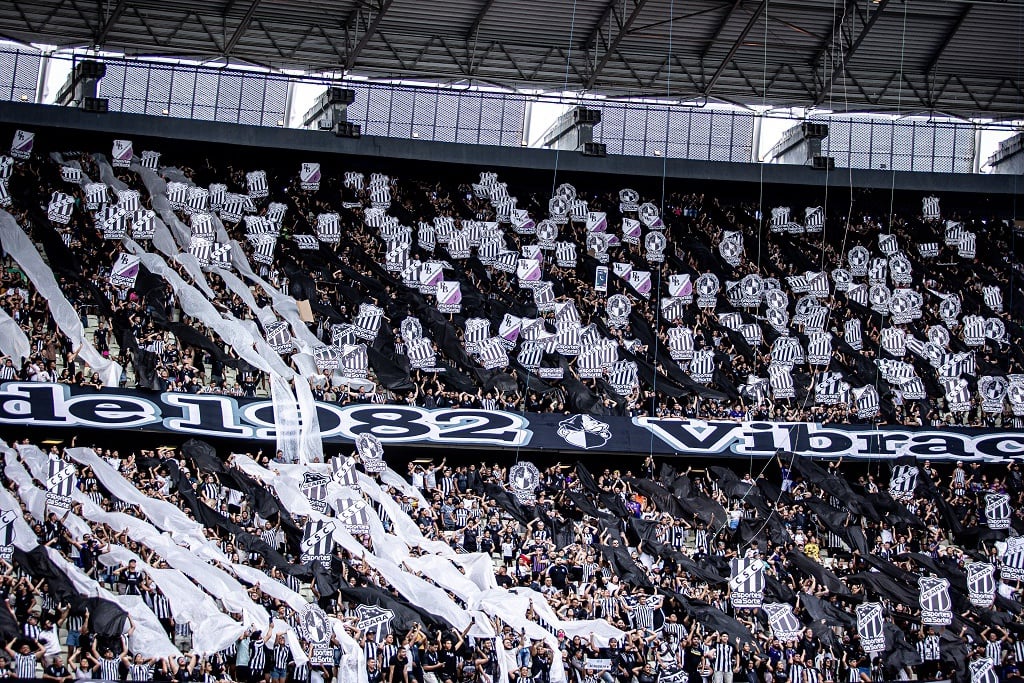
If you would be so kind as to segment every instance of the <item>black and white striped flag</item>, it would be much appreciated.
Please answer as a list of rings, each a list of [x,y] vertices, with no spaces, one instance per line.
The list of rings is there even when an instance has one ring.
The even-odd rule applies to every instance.
[[[0,560],[10,563],[12,560],[16,534],[14,522],[20,517],[20,513],[12,509],[0,511]]]
[[[773,399],[795,398],[795,389],[792,374],[791,366],[787,365],[770,365],[768,369],[769,375],[769,381],[772,393]]]
[[[254,236],[248,238],[253,247],[252,257],[254,262],[266,265],[272,265],[274,258],[274,252],[276,248],[277,241],[277,237],[269,234],[264,235]]]
[[[365,182],[365,177],[362,173],[351,171],[346,171],[344,175],[343,183],[345,187],[351,190],[358,191],[356,192],[363,190]]]
[[[537,371],[542,361],[545,349],[545,344],[534,341],[524,341],[521,345],[517,357],[517,362],[529,371]],[[600,367],[598,367],[596,372],[600,373]]]
[[[706,347],[694,352],[690,361],[688,373],[694,381],[703,384],[707,384],[712,381],[715,369],[714,355],[714,350]]]
[[[1011,501],[1009,494],[1000,492],[990,491],[986,493],[985,515],[988,528],[995,530],[1004,530],[1009,528],[1012,514]]]
[[[221,220],[227,223],[237,223],[241,221],[243,216],[246,211],[248,198],[244,195],[230,193],[225,195],[219,214]]]
[[[571,321],[564,321],[557,324],[557,341],[555,347],[556,351],[565,356],[578,356],[581,350],[581,345],[580,341],[581,333],[581,328],[579,322]]]
[[[113,240],[122,240],[127,234],[129,223],[129,219],[124,210],[117,206],[104,206],[96,215],[98,226],[103,232],[104,239]]]
[[[82,179],[82,171],[78,168],[67,166],[61,166],[61,176],[63,181],[68,183],[77,184],[81,183]]]
[[[892,327],[887,327],[882,329],[880,339],[880,345],[885,352],[896,358],[902,358],[906,352],[906,334],[903,329]]]
[[[608,383],[617,394],[624,397],[629,396],[638,386],[639,379],[637,363],[630,361],[615,361],[608,369]]]
[[[467,353],[473,354],[477,353],[478,346],[480,342],[490,337],[490,322],[487,318],[467,318],[464,329],[463,341]]]
[[[729,583],[731,605],[736,609],[756,609],[761,607],[763,601],[765,585],[765,564],[760,558],[733,558],[730,563],[731,572]]]
[[[916,247],[920,256],[925,259],[937,258],[940,250],[939,243],[935,242],[928,242],[926,243],[918,243]]]
[[[209,186],[211,209],[213,211],[218,212],[219,215],[228,194],[226,185],[222,183],[211,183]]]
[[[787,224],[790,222],[790,207],[780,207],[772,208],[770,222],[770,230],[773,232],[785,232]]]
[[[345,377],[357,379],[365,379],[368,375],[369,370],[368,365],[368,358],[365,344],[347,344],[341,348],[338,372]]]
[[[14,160],[11,156],[4,155],[0,155],[0,180],[9,180],[13,172]]]
[[[950,583],[948,579],[931,576],[921,576],[918,580],[920,593],[919,600],[921,611],[921,622],[925,625],[934,625],[945,626],[952,623],[952,602],[949,591]]]
[[[952,377],[940,377],[939,382],[942,388],[947,405],[947,409],[952,412],[966,412],[970,410],[971,402],[969,387],[968,382],[964,379]]]
[[[354,325],[347,323],[333,324],[330,329],[331,333],[331,345],[340,348],[346,345],[351,345],[358,342],[358,337]]]
[[[1003,310],[1003,298],[1002,293],[998,285],[987,285],[982,287],[983,300],[986,306],[996,313],[1001,313]]]
[[[779,336],[772,345],[771,354],[771,364],[790,366],[804,363],[804,353],[799,341],[796,337],[783,336]]]
[[[250,172],[246,174],[247,189],[248,195],[251,199],[260,199],[269,196],[269,185],[265,171],[259,170]]]
[[[962,335],[964,344],[970,347],[979,347],[984,345],[985,331],[985,319],[980,316],[973,315],[963,317],[963,324]]]
[[[814,366],[829,366],[832,356],[832,334],[819,331],[808,335],[807,358],[808,364]]]
[[[889,493],[894,499],[905,502],[913,499],[916,490],[919,471],[917,465],[895,465],[892,469],[889,486]]]
[[[414,339],[406,339],[406,354],[412,368],[421,369],[433,368],[435,364],[436,354],[434,347],[431,341],[424,337],[419,337]]]
[[[187,205],[188,194],[190,186],[184,183],[178,182],[168,182],[166,186],[166,194],[172,209],[176,211],[184,211]]]
[[[46,484],[46,508],[57,512],[59,518],[73,506],[72,494],[77,484],[77,470],[73,464],[60,458],[50,456],[48,463],[48,474]]]
[[[47,215],[49,220],[55,223],[63,225],[67,225],[70,221],[74,208],[75,200],[73,196],[60,192],[54,192],[51,197],[47,211]]]
[[[369,191],[370,195],[370,202],[372,207],[385,210],[389,209],[391,204],[391,194],[390,187],[386,185],[371,186]]]
[[[479,342],[477,346],[477,354],[480,362],[484,368],[488,369],[505,368],[508,364],[508,357],[504,346],[499,338],[495,337],[490,337]]]
[[[205,214],[210,212],[210,197],[208,189],[194,186],[187,189],[185,212],[189,214]]]
[[[318,369],[323,370],[328,369],[332,370],[337,369],[340,363],[342,353],[339,347],[325,345],[314,348],[312,354]]]
[[[108,202],[108,186],[103,183],[87,183],[84,188],[85,200],[86,208],[91,211],[95,211]]]
[[[158,171],[161,156],[160,152],[149,150],[141,152],[140,163],[143,168],[153,171]]]
[[[958,245],[958,255],[962,258],[971,259],[975,258],[976,254],[977,237],[975,232],[965,232]]]
[[[996,566],[988,562],[972,562],[965,566],[969,600],[973,606],[983,608],[989,607],[993,604],[997,585],[995,574]]]
[[[880,402],[880,398],[877,391],[873,385],[866,385],[865,387],[857,389],[853,389],[853,393],[855,401],[856,414],[861,419],[870,419],[875,418],[879,414]]]
[[[927,196],[922,199],[922,215],[925,220],[937,220],[941,218],[941,214],[939,206],[939,198],[934,196]]]
[[[131,226],[131,232],[132,238],[136,241],[145,241],[152,240],[155,234],[155,214],[152,210],[144,209],[133,212],[128,216]]]
[[[290,332],[288,323],[284,321],[276,321],[265,326],[265,339],[270,346],[279,354],[285,354],[293,351],[293,338]]]
[[[317,216],[316,236],[321,243],[328,244],[336,244],[340,242],[340,219],[338,214],[334,213],[324,213]]]
[[[276,230],[279,230],[287,213],[287,207],[285,204],[278,202],[271,202],[267,208],[265,216],[268,221],[273,225]]]
[[[0,179],[0,207],[5,208],[11,206],[11,197],[7,185],[8,181],[5,179]]]
[[[337,523],[333,520],[309,520],[305,525],[303,538],[300,544],[300,560],[304,565],[315,561],[320,563],[326,569],[330,569],[334,547],[333,534]]]
[[[805,207],[805,214],[804,225],[806,233],[819,233],[823,231],[825,222],[825,216],[823,207],[820,206],[816,207]]]
[[[294,240],[298,249],[307,251],[319,249],[319,242],[316,236],[300,234],[301,235],[293,235],[292,239]]]
[[[848,384],[844,382],[841,374],[837,372],[825,372],[817,377],[815,385],[815,402],[820,405],[835,405],[844,401],[844,397],[848,394],[850,388]]]
[[[210,265],[213,250],[216,243],[213,239],[202,235],[194,234],[190,237],[189,252],[204,267]]]
[[[370,303],[362,303],[353,322],[354,327],[356,331],[356,335],[360,338],[370,342],[374,341],[378,334],[384,315],[384,310]]]

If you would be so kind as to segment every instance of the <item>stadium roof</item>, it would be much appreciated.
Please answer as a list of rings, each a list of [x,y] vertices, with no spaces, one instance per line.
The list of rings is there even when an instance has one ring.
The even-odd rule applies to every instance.
[[[836,110],[935,112],[974,117],[1020,118],[1024,110],[1021,82],[1024,0],[544,0],[48,0],[10,0],[0,3],[0,35],[11,39],[69,46],[98,46],[131,54],[229,59],[270,67],[319,72],[333,70],[373,77],[488,83],[520,89],[581,90],[612,96],[664,96],[669,78],[671,97],[719,99],[746,105],[819,106]]]

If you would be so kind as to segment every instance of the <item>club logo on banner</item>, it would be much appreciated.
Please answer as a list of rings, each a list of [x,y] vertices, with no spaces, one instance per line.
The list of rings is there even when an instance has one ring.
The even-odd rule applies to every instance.
[[[383,643],[385,637],[392,632],[391,623],[394,617],[394,612],[376,605],[369,605],[363,604],[356,607],[357,628],[364,633],[372,631],[375,635],[375,643]]]
[[[364,535],[369,534],[369,525],[366,510],[367,504],[362,498],[344,501],[338,513],[337,520],[346,530],[353,535]]]
[[[625,296],[621,294],[615,294],[608,298],[606,305],[606,309],[608,324],[612,327],[618,328],[626,326],[630,314],[632,310],[632,305],[629,299]]]
[[[310,655],[310,663],[314,665],[334,665],[334,650],[330,643],[333,631],[326,613],[317,605],[309,602],[298,614],[298,628],[302,636],[312,647]]]
[[[971,683],[998,683],[999,677],[994,669],[993,661],[989,658],[980,658],[969,663]]]
[[[664,234],[657,232],[649,232],[644,239],[644,244],[646,252],[645,257],[648,262],[653,263],[660,263],[664,262],[664,253],[667,243]]]
[[[114,140],[112,147],[112,158],[111,163],[113,167],[120,168],[125,168],[130,167],[133,155],[133,143],[129,140]]]
[[[332,467],[332,479],[340,485],[346,487],[358,488],[356,477],[355,466],[356,460],[352,457],[345,458],[337,457],[331,461]]]
[[[656,230],[664,229],[664,225],[660,217],[660,210],[652,203],[648,202],[641,205],[638,210],[638,214],[640,219],[649,229]]]
[[[13,158],[24,160],[30,158],[34,145],[35,133],[21,130],[16,130],[13,137],[10,153]]]
[[[300,185],[303,190],[308,191],[317,191],[320,189],[321,175],[320,163],[302,163],[300,173]]]
[[[711,273],[705,273],[698,277],[695,284],[697,292],[697,305],[701,308],[715,308],[717,304],[717,299],[720,287],[720,283],[718,277]]]
[[[612,434],[609,425],[588,415],[575,415],[559,423],[557,434],[569,445],[586,450],[602,447],[611,440]]]
[[[334,545],[333,534],[336,527],[336,522],[332,520],[326,521],[311,521],[306,522],[304,530],[304,536],[300,546],[301,553],[300,560],[303,564],[315,561],[320,562],[326,570],[331,568],[331,557]]]
[[[609,238],[607,233],[598,233],[594,232],[587,235],[585,242],[585,246],[587,251],[592,253],[593,257],[603,264],[608,263],[608,256],[607,252],[609,245]]]
[[[662,669],[658,676],[658,683],[688,683],[689,679],[689,674],[683,669],[673,664]],[[611,668],[609,664],[609,669]]]
[[[881,603],[862,603],[856,607],[857,631],[861,639],[861,647],[867,652],[871,653],[884,651],[885,647],[883,615],[883,609]]]
[[[328,510],[327,497],[327,486],[329,482],[329,478],[321,474],[307,471],[303,475],[302,481],[299,485],[300,491],[306,496],[314,510],[321,514],[326,514]]]
[[[141,257],[137,255],[133,255],[125,253],[121,253],[112,268],[110,279],[111,284],[119,288],[130,288],[134,286],[139,273]]]
[[[991,529],[996,530],[1008,529],[1010,525],[1011,510],[1009,494],[993,492],[986,493],[986,503],[985,510],[987,526]]]
[[[800,639],[804,627],[793,613],[792,606],[786,603],[763,603],[762,607],[766,614],[773,636],[783,642]]]
[[[985,562],[974,562],[966,565],[966,573],[969,601],[976,607],[986,608],[992,605],[994,601],[994,596],[997,585],[995,574],[995,566]]]
[[[456,281],[441,280],[436,286],[437,307],[440,312],[445,313],[459,313],[461,310],[461,303],[462,297],[460,283]]]
[[[1006,540],[1006,548],[1002,558],[1001,575],[1001,579],[1009,581],[1015,581],[1024,580],[1024,537],[1020,536],[1011,537]]]
[[[730,597],[733,607],[739,609],[760,608],[762,604],[765,584],[765,564],[762,560],[754,558],[733,558],[731,562]]]
[[[912,465],[898,465],[893,468],[892,476],[890,480],[889,490],[890,494],[895,500],[906,501],[913,499],[919,471],[917,467]]]
[[[539,469],[530,461],[520,461],[509,469],[509,484],[511,492],[521,503],[530,504],[535,500],[535,491],[540,479]]]
[[[14,522],[17,518],[17,513],[13,510],[4,510],[0,515],[0,560],[10,563],[13,555],[14,543],[16,536]]]
[[[59,458],[50,458],[48,465],[48,471],[46,501],[47,509],[53,509],[63,512],[70,510],[72,503],[71,495],[76,486],[77,474],[74,465]]]
[[[355,441],[357,452],[358,452],[365,471],[369,473],[379,473],[383,472],[387,469],[387,465],[383,458],[383,447],[379,439],[371,433],[365,433],[358,434]]]
[[[637,191],[629,188],[624,189],[620,190],[619,195],[620,203],[619,208],[622,213],[638,212],[640,195]]]
[[[921,617],[922,623],[928,625],[949,625],[952,621],[952,604],[949,592],[949,580],[935,577],[919,577]]]

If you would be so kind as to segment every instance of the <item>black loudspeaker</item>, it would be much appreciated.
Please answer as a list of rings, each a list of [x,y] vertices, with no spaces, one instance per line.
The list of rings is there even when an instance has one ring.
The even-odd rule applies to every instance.
[[[599,157],[607,157],[606,145],[604,143],[586,142],[581,149],[582,156]]]

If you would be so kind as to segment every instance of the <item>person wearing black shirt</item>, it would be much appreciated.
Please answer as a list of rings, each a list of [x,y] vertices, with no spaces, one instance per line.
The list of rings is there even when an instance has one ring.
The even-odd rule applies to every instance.
[[[421,657],[421,666],[423,673],[425,683],[439,683],[439,678],[443,664],[440,662],[438,654],[438,647],[436,642],[428,641],[426,650]]]
[[[376,659],[367,659],[366,671],[367,675],[367,683],[382,683],[383,679],[382,672],[377,665]]]
[[[64,664],[60,656],[55,656],[51,664],[45,667],[42,678],[53,683],[69,683],[73,678],[72,674]]]
[[[120,582],[124,587],[124,595],[141,595],[140,586],[144,577],[141,572],[137,571],[136,562],[133,558],[126,566],[120,568],[114,572],[120,577]]]

